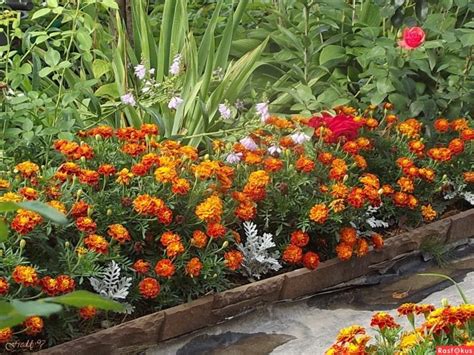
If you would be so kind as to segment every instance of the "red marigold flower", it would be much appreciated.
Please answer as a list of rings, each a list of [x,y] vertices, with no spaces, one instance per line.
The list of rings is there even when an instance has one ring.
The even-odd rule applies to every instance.
[[[140,129],[144,134],[151,135],[157,135],[159,131],[158,126],[155,124],[146,124],[146,123],[142,125]]]
[[[352,326],[341,329],[338,334],[336,340],[339,343],[343,344],[350,343],[355,339],[357,335],[364,335],[366,332],[364,328],[358,325],[352,325]]]
[[[154,215],[158,213],[160,209],[165,208],[165,203],[161,199],[151,196],[147,194],[143,194],[136,197],[133,203],[134,208],[137,213],[144,215]]]
[[[332,180],[342,180],[346,174],[347,172],[347,165],[345,161],[341,159],[334,159],[331,163],[331,168],[329,172],[329,178]]]
[[[305,246],[309,243],[310,238],[309,235],[301,230],[297,230],[293,232],[292,231],[291,236],[290,243],[298,247],[302,247],[301,248]]]
[[[56,277],[57,286],[57,290],[62,293],[68,293],[74,291],[75,287],[75,283],[74,279],[67,275],[60,275]]]
[[[191,243],[192,245],[197,247],[198,248],[203,248],[207,245],[208,239],[207,235],[203,232],[199,230],[195,230],[193,233],[193,238],[192,236]]]
[[[201,271],[203,267],[203,265],[199,259],[200,258],[194,257],[186,264],[186,274],[190,276],[191,278],[199,276]]]
[[[240,202],[235,211],[235,215],[239,218],[244,221],[249,221],[256,217],[257,211],[256,204],[254,201],[245,199],[245,200]]]
[[[283,168],[284,164],[282,160],[273,157],[269,157],[264,160],[264,167],[266,171],[273,172],[277,172],[281,170]]]
[[[126,242],[132,240],[128,231],[123,225],[119,224],[111,224],[113,225],[109,225],[107,234],[112,238],[116,240],[121,244],[123,244]]]
[[[8,328],[1,328],[0,331],[0,344],[3,344],[9,342],[12,338],[13,336],[13,332],[11,328],[7,327]]]
[[[353,251],[353,247],[344,243],[339,243],[336,247],[336,252],[339,259],[343,261],[347,261],[347,260],[351,259]]]
[[[206,234],[210,237],[214,239],[216,239],[225,236],[226,232],[226,228],[222,224],[216,223],[209,223],[207,227]]]
[[[12,229],[23,235],[30,233],[35,227],[43,221],[43,219],[40,215],[35,212],[27,210],[19,209],[16,215],[12,221],[11,224]]]
[[[97,309],[95,307],[91,306],[86,306],[79,309],[79,315],[82,319],[87,320],[91,319],[95,317],[97,313]]]
[[[292,264],[297,264],[301,263],[303,256],[303,252],[301,248],[292,244],[289,244],[285,249],[283,253],[282,258],[285,262]]]
[[[125,185],[129,185],[131,181],[134,176],[134,174],[130,172],[127,168],[123,168],[118,172],[116,174],[117,178],[116,181],[118,184]]]
[[[375,250],[381,250],[383,247],[384,243],[382,235],[378,234],[379,233],[374,233],[371,238]]]
[[[107,254],[108,252],[108,242],[102,236],[94,234],[90,234],[89,236],[84,239],[84,243],[88,248],[90,250],[100,254]]]
[[[415,49],[422,45],[425,40],[425,33],[422,28],[418,27],[410,27],[404,29],[402,35],[402,39],[398,43],[400,47],[404,49],[411,50]]]
[[[133,265],[132,267],[136,272],[140,274],[147,274],[150,268],[150,263],[142,259],[138,259]]]
[[[305,253],[303,257],[303,265],[307,268],[311,270],[312,270],[316,269],[319,264],[320,260],[318,254],[310,251],[306,253]]]
[[[136,157],[146,151],[146,147],[144,144],[132,143],[127,143],[123,145],[121,149],[124,153],[129,155],[133,157]]]
[[[96,231],[97,225],[93,220],[92,218],[88,217],[78,217],[76,221],[76,227],[81,231],[85,233],[93,233]]]
[[[358,168],[364,170],[366,169],[368,165],[364,157],[360,155],[356,155],[355,157],[354,155],[354,160]]]
[[[24,187],[18,190],[19,195],[20,194],[28,200],[37,200],[39,195],[37,191],[34,189],[30,187]]]
[[[357,231],[355,228],[351,227],[342,227],[339,233],[341,242],[346,244],[352,247],[356,244],[357,240]]]
[[[181,239],[179,235],[170,231],[167,231],[163,233],[160,239],[161,244],[165,247],[166,247],[172,242],[179,242]]]
[[[90,205],[85,202],[86,201],[80,200],[76,202],[75,202],[72,207],[70,213],[74,218],[85,217],[87,216]]]
[[[466,141],[474,140],[474,129],[468,128],[463,130],[462,130],[460,134],[460,137],[462,140],[468,142]]]
[[[143,298],[151,299],[157,297],[160,291],[160,286],[157,280],[153,278],[147,277],[142,280],[139,284],[139,291]]]
[[[137,176],[145,176],[148,172],[149,167],[142,163],[137,163],[131,167],[131,173]]]
[[[97,185],[100,179],[100,176],[98,172],[92,170],[82,169],[80,170],[78,177],[80,182],[88,185],[93,186]]]
[[[329,209],[327,208],[325,204],[315,204],[311,209],[309,214],[309,218],[313,221],[320,224],[324,224],[327,220],[329,215]]]
[[[112,176],[116,173],[116,169],[113,165],[109,164],[103,164],[98,168],[97,172],[102,175],[107,176]]]
[[[234,250],[233,250],[226,252],[224,255],[225,263],[228,268],[233,271],[239,269],[243,261],[243,255],[240,251]]]
[[[392,329],[400,327],[395,321],[393,317],[389,314],[385,312],[378,312],[373,315],[373,316],[371,320],[371,327],[377,327],[381,330],[388,329]]]
[[[318,160],[323,164],[327,165],[331,164],[331,163],[334,159],[333,155],[329,152],[322,152],[318,154]]]
[[[176,270],[174,265],[170,259],[162,259],[157,262],[155,266],[155,273],[159,276],[166,278],[170,278],[174,275]]]
[[[419,315],[420,314],[424,314],[425,316],[435,310],[435,306],[430,304],[419,304],[415,305],[415,314]]]
[[[42,318],[41,318],[37,316],[31,316],[33,317],[28,317],[23,323],[23,324],[26,329],[26,334],[29,335],[33,336],[38,334],[43,330],[44,324]]]
[[[38,278],[36,270],[32,267],[23,265],[17,265],[12,273],[12,276],[15,282],[22,285],[26,287],[31,286],[35,286],[38,282]]]
[[[6,295],[8,293],[9,289],[9,284],[6,278],[2,277],[0,277],[0,295]]]
[[[58,284],[56,279],[49,276],[45,276],[40,280],[40,284],[42,288],[42,291],[48,295],[49,296],[55,296],[58,292]]]
[[[451,152],[454,155],[462,153],[464,150],[464,141],[458,138],[454,138],[456,139],[451,140],[448,145],[448,148]]]
[[[439,118],[435,120],[434,125],[435,130],[441,133],[443,133],[449,131],[450,127],[450,124],[448,120],[444,118]]]
[[[404,304],[403,304],[397,308],[397,313],[398,311],[399,315],[409,315],[415,313],[416,308],[416,304],[412,303],[406,303]]]
[[[350,192],[347,198],[347,202],[351,205],[356,208],[359,208],[363,207],[365,200],[365,194],[363,189],[359,187],[354,187]]]

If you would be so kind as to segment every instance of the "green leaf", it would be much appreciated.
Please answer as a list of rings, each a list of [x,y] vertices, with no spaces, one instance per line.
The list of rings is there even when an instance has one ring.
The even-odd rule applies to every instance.
[[[62,309],[61,305],[54,304],[48,303],[43,302],[43,300],[33,301],[25,301],[11,300],[10,303],[12,305],[16,312],[27,317],[32,316],[47,316],[54,313],[61,311]]]
[[[329,45],[325,47],[321,51],[319,59],[320,66],[328,62],[336,59],[340,59],[345,57],[346,53],[344,48],[340,46],[334,45]]]
[[[110,66],[109,62],[106,61],[101,59],[95,59],[92,65],[92,67],[93,73],[95,78],[99,78],[105,74],[110,71]]]
[[[8,302],[4,301],[0,301],[0,329],[8,327],[12,327],[16,325],[21,324],[27,317],[17,312],[13,306]]]
[[[51,11],[51,9],[49,8],[44,8],[35,12],[32,17],[32,20],[34,20],[38,18],[42,17],[50,13]]]
[[[119,9],[117,2],[114,0],[102,0],[100,3],[105,7],[117,10]]]
[[[53,8],[59,7],[58,6],[58,1],[56,0],[47,0],[46,2],[48,7]]]
[[[117,83],[110,83],[101,86],[95,91],[95,95],[101,97],[108,96],[115,99],[119,97],[120,96],[118,88],[116,84]]]
[[[15,211],[19,209],[19,207],[15,202],[5,201],[4,202],[0,202],[0,212],[6,212]]]
[[[44,299],[45,302],[49,302],[58,303],[65,305],[77,307],[93,306],[99,309],[116,311],[117,312],[121,312],[125,310],[124,306],[118,302],[109,300],[91,292],[83,290],[79,290],[65,295],[51,298]]]
[[[88,51],[92,46],[92,39],[88,31],[83,28],[82,28],[78,30],[76,34],[76,38],[79,43],[79,47],[81,50]]]
[[[16,203],[19,208],[30,210],[36,212],[45,218],[55,223],[64,225],[69,223],[65,215],[54,208],[50,206],[40,202],[36,201],[29,201],[25,202]]]
[[[52,67],[56,66],[60,61],[61,57],[61,54],[57,51],[52,48],[49,48],[47,52],[45,54],[44,59],[47,64]]]
[[[426,0],[416,0],[415,7],[416,16],[417,16],[419,20],[424,21],[426,18],[428,14],[428,1]]]
[[[9,230],[7,225],[3,219],[0,219],[0,242],[4,242],[6,241],[8,236]]]

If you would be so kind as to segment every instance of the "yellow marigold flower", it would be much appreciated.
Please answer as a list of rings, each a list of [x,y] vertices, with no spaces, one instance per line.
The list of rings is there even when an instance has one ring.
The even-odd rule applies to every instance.
[[[324,224],[326,221],[328,217],[329,213],[329,211],[325,204],[315,204],[311,209],[309,214],[309,218],[313,221],[320,224]]]
[[[197,206],[195,211],[196,215],[199,219],[208,223],[220,223],[221,219],[221,216],[223,212],[223,203],[221,199],[217,195],[213,195]]]
[[[130,184],[131,180],[134,176],[135,175],[128,170],[130,169],[125,168],[116,173],[117,177],[116,182],[122,185],[126,185]]]
[[[434,220],[437,216],[437,212],[434,210],[430,204],[423,206],[421,206],[421,212],[423,217],[425,221],[430,221]]]
[[[0,189],[8,189],[10,188],[10,184],[8,180],[2,179],[0,179]]]
[[[52,200],[52,201],[47,202],[48,205],[54,208],[60,212],[64,214],[67,214],[67,210],[65,206],[62,202],[56,200]]]
[[[0,202],[20,202],[24,200],[23,196],[13,192],[8,192],[1,196],[0,197]]]
[[[38,276],[36,271],[33,267],[22,265],[17,265],[12,273],[12,277],[15,282],[20,284],[26,287],[36,285],[38,281]]]
[[[36,176],[36,175],[39,171],[39,167],[37,164],[33,163],[30,161],[26,161],[16,165],[15,170],[19,172],[24,178],[30,178]]]

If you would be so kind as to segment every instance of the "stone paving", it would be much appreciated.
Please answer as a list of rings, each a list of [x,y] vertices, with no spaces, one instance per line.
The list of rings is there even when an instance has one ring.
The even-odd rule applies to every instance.
[[[243,355],[272,354],[290,355],[295,354],[321,355],[331,344],[340,328],[353,324],[359,324],[368,328],[373,311],[387,310],[395,316],[397,305],[407,302],[423,302],[439,305],[442,298],[447,298],[453,305],[462,302],[455,286],[438,278],[410,274],[379,285],[346,290],[335,294],[318,296],[303,300],[270,305],[238,317],[216,326],[208,328],[160,344],[144,352],[148,355],[176,354],[180,355],[217,354]],[[437,272],[451,275],[456,279],[470,301],[474,301],[474,256],[470,255],[450,267],[441,269],[435,266],[422,270],[426,272]]]

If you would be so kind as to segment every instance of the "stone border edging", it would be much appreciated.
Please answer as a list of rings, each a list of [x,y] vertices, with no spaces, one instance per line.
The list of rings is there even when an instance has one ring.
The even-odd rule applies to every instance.
[[[362,258],[354,258],[346,262],[335,259],[322,262],[316,270],[299,269],[194,300],[194,301],[173,307],[126,322],[121,324],[38,352],[38,354],[92,354],[97,355],[122,353],[134,347],[150,346],[172,338],[223,322],[227,319],[253,309],[260,305],[277,301],[294,299],[316,293],[325,289],[382,269],[394,259],[401,258],[406,254],[419,249],[422,243],[428,240],[433,240],[440,243],[449,244],[460,240],[474,237],[474,208],[417,228],[386,240],[384,248],[379,251],[372,250]]]

